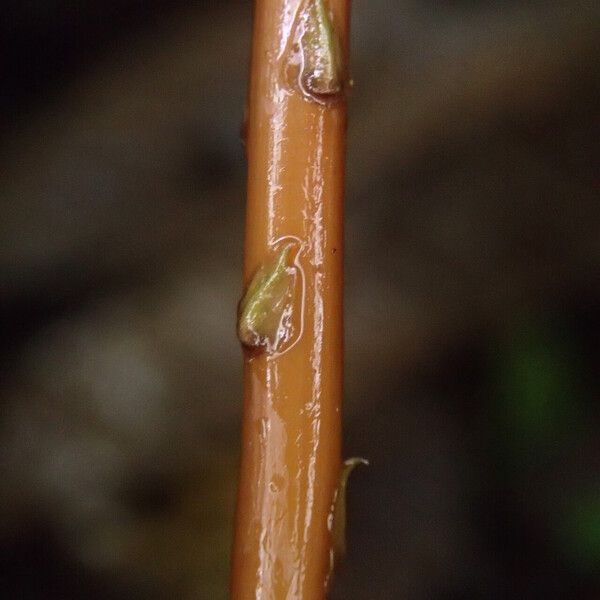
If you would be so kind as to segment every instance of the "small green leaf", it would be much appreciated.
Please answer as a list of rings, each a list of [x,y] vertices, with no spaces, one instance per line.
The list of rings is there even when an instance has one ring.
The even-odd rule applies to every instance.
[[[597,573],[600,566],[600,495],[595,491],[580,493],[579,497],[572,498],[559,526],[564,551],[576,567],[580,570]]]
[[[280,338],[284,313],[289,303],[290,294],[293,283],[293,275],[288,271],[287,260],[292,244],[288,243],[282,248],[275,260],[260,267],[253,277],[238,307],[238,337],[245,346],[254,348],[263,347],[274,350]]]
[[[342,56],[339,42],[324,0],[309,0],[309,5],[306,16],[304,34],[301,40],[304,62],[301,74],[301,83],[308,93],[317,97],[331,97],[341,93],[343,86],[343,77]]]
[[[333,513],[333,545],[335,562],[339,563],[346,553],[346,493],[348,480],[350,475],[356,466],[361,465],[369,466],[369,461],[363,458],[355,457],[344,461],[341,472],[340,479],[334,502]]]

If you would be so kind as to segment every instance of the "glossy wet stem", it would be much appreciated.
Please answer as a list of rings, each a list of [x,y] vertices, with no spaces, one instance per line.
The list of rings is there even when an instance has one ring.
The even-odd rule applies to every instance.
[[[342,262],[343,184],[346,108],[343,96],[328,104],[311,97],[284,77],[293,36],[316,9],[325,10],[331,29],[322,33],[325,40],[335,33],[337,60],[347,55],[348,5],[347,0],[304,0],[256,0],[254,15],[254,28],[247,131],[248,178],[244,278],[244,289],[253,289],[246,307],[255,302],[241,333],[269,335],[280,314],[268,316],[269,301],[286,315],[289,337],[275,349],[265,346],[245,350],[242,450],[232,573],[231,597],[235,600],[319,600],[325,597],[333,559],[333,511],[341,474],[342,324]],[[293,249],[285,259],[285,273],[295,275],[293,290],[281,285],[283,270],[277,254],[289,243]],[[316,64],[331,83],[328,58],[329,45]]]

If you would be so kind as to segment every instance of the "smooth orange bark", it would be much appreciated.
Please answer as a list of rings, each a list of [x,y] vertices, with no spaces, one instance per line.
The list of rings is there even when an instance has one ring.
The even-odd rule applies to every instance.
[[[277,249],[287,240],[294,241],[296,282],[291,317],[294,328],[293,340],[276,353],[245,351],[244,396],[241,467],[232,572],[232,599],[237,600],[324,599],[332,560],[332,506],[341,468],[342,328],[343,188],[346,110],[344,97],[325,105],[308,98],[285,78],[285,63],[294,24],[306,0],[256,0],[247,130],[248,186],[244,280],[246,284],[261,265],[275,257]],[[347,51],[348,0],[328,0],[344,55]]]

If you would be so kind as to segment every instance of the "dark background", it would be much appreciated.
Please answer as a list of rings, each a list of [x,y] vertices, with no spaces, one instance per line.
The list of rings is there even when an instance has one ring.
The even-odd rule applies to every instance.
[[[336,600],[591,599],[600,596],[600,276],[600,217],[597,152],[600,11],[596,2],[356,0],[353,11],[352,67],[355,84],[351,99],[347,189],[345,454],[369,457],[372,467],[354,472],[349,491],[349,555],[336,580]],[[251,2],[8,0],[0,4],[0,409],[0,594],[8,599],[226,599],[241,406],[241,355],[233,332],[241,279],[245,167],[239,136],[247,79],[251,21]]]

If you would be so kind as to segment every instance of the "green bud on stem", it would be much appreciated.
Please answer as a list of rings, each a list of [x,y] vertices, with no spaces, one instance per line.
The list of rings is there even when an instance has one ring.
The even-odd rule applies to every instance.
[[[293,275],[287,265],[288,255],[293,244],[288,243],[281,250],[273,262],[266,263],[260,267],[253,277],[238,307],[238,325],[237,329],[238,337],[244,346],[252,348],[264,347],[268,350],[275,349],[282,333],[282,320],[285,311],[289,304],[290,294],[293,283]]]

